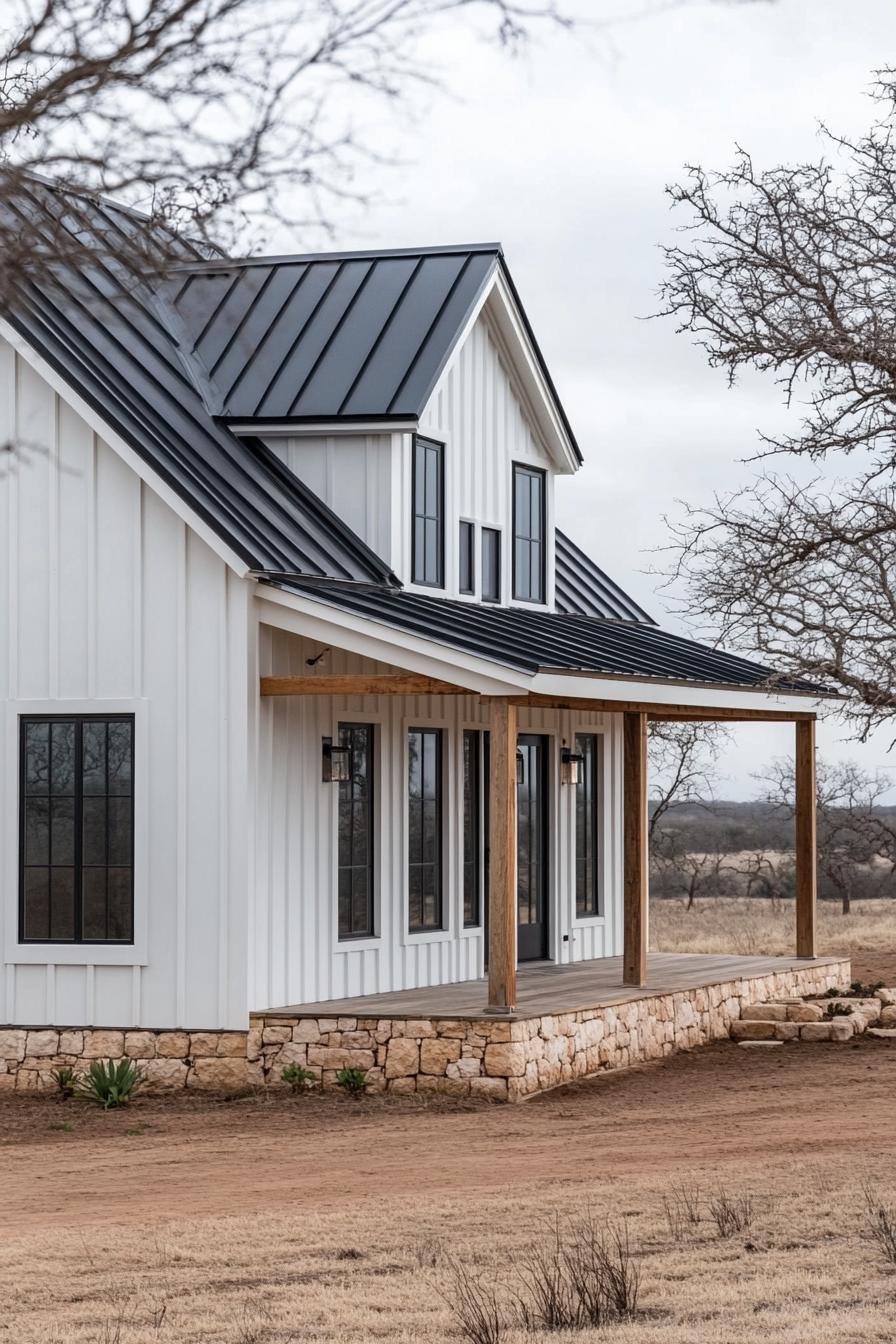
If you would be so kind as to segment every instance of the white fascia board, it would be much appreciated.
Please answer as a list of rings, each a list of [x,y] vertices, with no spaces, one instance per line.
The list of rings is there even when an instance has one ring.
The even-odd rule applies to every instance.
[[[768,692],[752,689],[678,682],[661,682],[544,672],[536,674],[528,687],[532,693],[563,698],[589,698],[630,702],[636,701],[661,707],[665,705],[769,711],[788,713],[816,713],[824,702],[813,697],[798,694]]]
[[[364,434],[386,434],[398,431],[416,431],[417,423],[416,419],[352,421],[343,419],[314,422],[292,422],[288,421],[272,423],[254,422],[228,422],[228,427],[235,435],[251,435],[257,438],[276,437],[299,437],[324,434],[330,436]]]
[[[130,446],[72,387],[5,319],[0,318],[0,334],[14,349],[85,422],[95,434],[110,446],[139,478],[242,579],[250,575],[250,565],[228,546],[181,497]]]
[[[526,694],[532,687],[532,679],[524,673],[459,651],[433,640],[428,640],[322,602],[264,586],[256,592],[256,608],[260,622],[381,662],[392,664],[404,670],[457,684],[472,693],[497,696]]]

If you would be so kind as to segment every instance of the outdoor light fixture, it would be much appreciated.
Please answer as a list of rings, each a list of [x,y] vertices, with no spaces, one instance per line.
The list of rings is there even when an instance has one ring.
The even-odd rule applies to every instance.
[[[524,755],[521,749],[517,747],[516,758],[516,781],[519,786],[525,782],[525,768]]]
[[[322,742],[322,782],[341,782],[351,780],[351,758],[352,754],[350,746],[334,745],[331,737],[323,737]]]
[[[578,781],[578,770],[579,764],[584,759],[581,754],[573,753],[568,747],[562,746],[560,754],[560,775],[562,784],[576,785]]]

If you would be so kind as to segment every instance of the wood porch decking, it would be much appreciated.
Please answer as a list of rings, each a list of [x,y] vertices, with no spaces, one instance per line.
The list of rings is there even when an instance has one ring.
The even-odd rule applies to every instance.
[[[623,986],[623,957],[610,957],[568,964],[543,963],[519,966],[515,1012],[496,1020],[516,1020],[602,1007],[731,981],[841,963],[843,958],[752,957],[690,954],[653,953],[648,956],[647,983],[640,987]],[[487,999],[488,982],[485,978],[458,983],[271,1008],[252,1014],[258,1017],[339,1017],[482,1020]]]

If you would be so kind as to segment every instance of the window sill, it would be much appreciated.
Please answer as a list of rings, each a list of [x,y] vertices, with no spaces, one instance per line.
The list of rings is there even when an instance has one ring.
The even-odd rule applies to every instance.
[[[421,930],[417,931],[407,930],[402,939],[402,945],[411,945],[449,941],[455,936],[450,929],[441,929],[437,930]]]
[[[12,943],[7,945],[4,965],[63,965],[86,966],[90,965],[134,967],[148,965],[148,957],[144,949],[137,945],[89,943],[74,944],[70,943]]]

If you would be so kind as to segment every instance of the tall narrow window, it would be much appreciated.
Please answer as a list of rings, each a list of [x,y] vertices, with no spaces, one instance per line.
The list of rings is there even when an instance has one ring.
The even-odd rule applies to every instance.
[[[409,929],[412,933],[442,929],[442,734],[440,730],[412,728],[408,734]]]
[[[475,528],[472,522],[461,520],[459,526],[459,592],[465,594],[472,594],[475,590],[474,548]]]
[[[576,880],[576,913],[578,917],[598,916],[601,912],[598,841],[599,760],[600,756],[598,735],[586,734],[576,736],[576,752],[583,758],[579,761],[575,806]]]
[[[475,927],[480,924],[482,861],[482,806],[480,732],[476,730],[465,730],[463,737],[463,902],[465,927]]]
[[[499,602],[501,595],[501,571],[500,530],[483,527],[481,531],[482,565],[482,601]]]
[[[545,476],[544,471],[513,464],[513,595],[515,599],[533,602],[545,602]]]
[[[416,583],[437,587],[444,587],[443,542],[443,444],[417,435],[414,440],[413,459],[413,493],[412,580]]]
[[[338,923],[340,940],[374,935],[374,883],[373,750],[374,728],[368,724],[339,724],[339,745],[350,749],[350,778],[339,782],[338,817]]]
[[[106,717],[90,716],[22,717],[20,735],[20,942],[133,943],[134,807],[134,717],[125,715]]]

